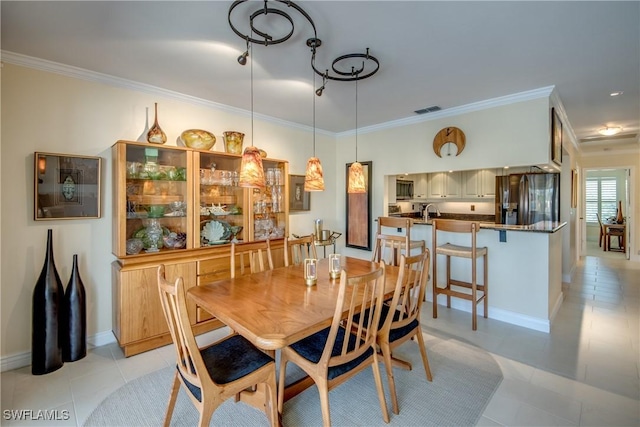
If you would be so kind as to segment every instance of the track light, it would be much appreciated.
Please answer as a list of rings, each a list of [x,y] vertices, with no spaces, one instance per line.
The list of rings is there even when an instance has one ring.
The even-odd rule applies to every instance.
[[[237,60],[239,64],[244,66],[247,62],[247,58],[249,53],[248,50],[241,55],[237,58]]]

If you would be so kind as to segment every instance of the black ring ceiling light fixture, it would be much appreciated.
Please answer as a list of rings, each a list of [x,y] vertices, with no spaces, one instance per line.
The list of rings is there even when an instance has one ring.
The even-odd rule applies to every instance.
[[[323,77],[322,86],[315,91],[316,95],[321,96],[328,80],[339,81],[357,81],[373,76],[379,69],[380,65],[379,60],[369,53],[369,48],[363,53],[353,53],[342,55],[333,60],[330,71],[328,67],[324,72],[319,70],[315,64],[317,48],[322,45],[322,41],[318,38],[315,25],[311,17],[299,6],[292,1],[282,0],[264,0],[264,6],[258,9],[249,15],[249,21],[250,33],[245,35],[232,23],[232,14],[234,9],[249,0],[235,0],[230,7],[228,14],[228,22],[233,32],[246,41],[247,45],[246,51],[238,57],[238,62],[242,65],[246,64],[250,43],[267,46],[282,43],[290,39],[294,32],[295,28],[293,19],[285,10],[268,6],[268,3],[281,3],[288,8],[292,8],[305,18],[312,27],[314,36],[306,41],[307,46],[311,48],[311,66],[315,73]],[[254,22],[257,17],[270,15],[271,14],[284,18],[290,24],[290,31],[278,38],[271,35],[257,27]],[[340,71],[339,63],[355,58],[362,58],[362,66],[358,68],[353,67],[348,71]]]

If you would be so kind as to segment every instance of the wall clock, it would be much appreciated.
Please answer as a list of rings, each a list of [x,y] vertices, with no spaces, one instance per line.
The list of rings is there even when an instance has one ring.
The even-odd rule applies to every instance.
[[[440,130],[436,135],[433,142],[433,147],[435,154],[441,157],[444,155],[449,156],[453,155],[457,156],[464,150],[466,138],[464,132],[460,129],[456,127],[447,127]]]

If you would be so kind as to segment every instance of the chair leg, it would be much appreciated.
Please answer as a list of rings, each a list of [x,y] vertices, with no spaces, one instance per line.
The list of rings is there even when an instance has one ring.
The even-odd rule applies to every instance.
[[[451,258],[448,254],[446,257],[446,289],[449,290],[451,289]],[[447,296],[447,308],[451,308],[451,297],[448,293]]]
[[[204,400],[201,410],[198,426],[201,427],[209,427],[212,415],[214,411],[218,405],[217,401],[208,400]]]
[[[488,255],[486,254],[483,256],[484,260],[484,268],[483,266],[484,274],[483,282],[484,288],[484,318],[488,318]]]
[[[384,422],[388,424],[390,420],[387,407],[381,378],[379,368],[377,354],[374,349],[372,368],[376,385],[379,401],[382,412]]]
[[[432,280],[432,317],[437,319],[437,310],[438,312],[437,303],[438,296],[437,277],[437,255],[434,250],[433,259],[433,265],[431,278]]]
[[[472,260],[472,270],[471,293],[472,299],[471,297],[472,303],[472,330],[477,330],[477,258]]]
[[[391,351],[388,343],[381,343],[380,347],[383,356],[385,368],[387,375],[388,382],[390,394],[392,402],[392,409],[395,414],[399,414],[399,410],[396,390],[392,364]]]
[[[323,424],[324,427],[330,427],[331,425],[329,404],[328,391],[328,385],[325,378],[319,382],[315,382],[317,387],[319,395],[322,414]]]
[[[432,380],[432,375],[429,364],[425,345],[421,330],[419,328],[416,332],[415,337],[417,337],[417,343],[419,346],[422,358],[427,380],[431,382]]]
[[[277,407],[278,413],[282,414],[283,410],[284,398],[284,394],[286,371],[286,367],[287,361],[284,357],[283,352],[281,352],[281,358],[280,363],[278,383],[277,402]]]
[[[172,415],[174,409],[180,386],[180,382],[178,376],[178,371],[176,370],[173,381],[169,400],[165,416],[164,423],[163,422],[164,427],[169,427],[171,421]]]

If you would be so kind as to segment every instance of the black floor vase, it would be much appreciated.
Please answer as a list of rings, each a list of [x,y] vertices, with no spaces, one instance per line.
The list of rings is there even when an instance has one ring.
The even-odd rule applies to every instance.
[[[71,276],[65,291],[65,299],[67,333],[64,335],[63,358],[65,362],[71,362],[79,360],[86,356],[86,299],[84,286],[79,274],[77,254],[74,254]]]
[[[39,375],[50,373],[62,367],[63,363],[62,345],[66,327],[63,323],[64,315],[64,293],[62,283],[55,267],[52,245],[52,230],[49,228],[47,236],[47,246],[44,265],[33,292],[32,335],[32,374]]]

